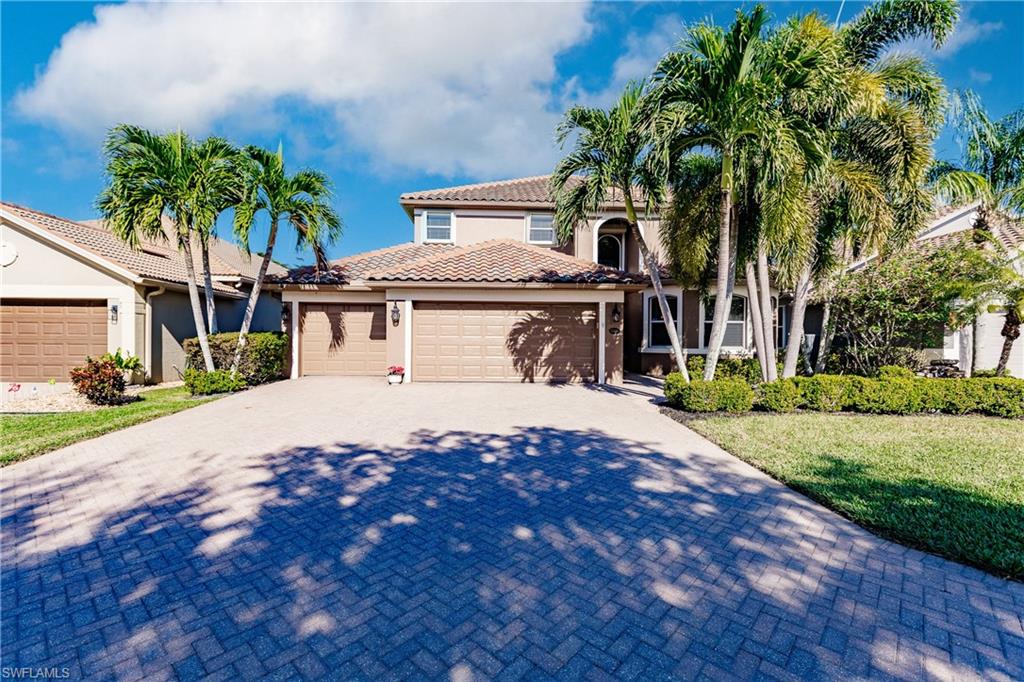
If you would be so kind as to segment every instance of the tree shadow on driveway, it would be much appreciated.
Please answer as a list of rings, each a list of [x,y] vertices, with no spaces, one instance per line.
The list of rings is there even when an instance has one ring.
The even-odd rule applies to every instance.
[[[75,494],[75,476],[103,476],[103,472],[65,473],[59,484],[3,508],[3,665],[69,667],[73,677],[154,678],[240,677],[497,679],[588,678],[692,679],[699,676],[849,679],[876,676],[1021,678],[1024,667],[1020,617],[1024,596],[1017,587],[880,540],[823,512],[809,500],[760,478],[720,468],[721,462],[694,453],[684,461],[596,430],[537,428],[498,433],[419,431],[401,448],[345,442],[296,448],[244,460],[254,483],[232,488],[212,479],[106,515],[89,540],[36,551],[33,538],[53,498]]]

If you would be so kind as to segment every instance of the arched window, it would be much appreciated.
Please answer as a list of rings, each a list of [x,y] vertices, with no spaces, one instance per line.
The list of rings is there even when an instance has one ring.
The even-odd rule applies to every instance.
[[[622,242],[620,236],[615,234],[603,234],[598,237],[597,252],[597,261],[600,265],[620,270],[623,269],[622,256]]]

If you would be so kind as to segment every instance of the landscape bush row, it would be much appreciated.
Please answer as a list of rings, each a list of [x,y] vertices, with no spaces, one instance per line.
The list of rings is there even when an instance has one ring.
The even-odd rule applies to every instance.
[[[975,413],[1008,418],[1024,418],[1024,379],[1008,378],[936,379],[902,375],[893,370],[874,378],[846,375],[819,375],[761,383],[754,386],[740,378],[725,378],[707,382],[698,380],[687,384],[679,373],[672,373],[666,379],[664,391],[669,405],[688,412],[745,412],[755,408],[771,412],[790,412],[800,408],[828,412],[850,411],[879,414],[906,414],[929,413],[960,414]]]
[[[214,372],[206,372],[201,350],[197,338],[186,339],[183,345],[186,357],[185,386],[194,395],[203,395],[241,390],[247,386],[259,385],[282,378],[286,369],[289,338],[284,332],[255,332],[248,334],[236,375],[232,377],[229,370],[237,346],[239,333],[232,332],[209,335],[208,339],[215,368]]]

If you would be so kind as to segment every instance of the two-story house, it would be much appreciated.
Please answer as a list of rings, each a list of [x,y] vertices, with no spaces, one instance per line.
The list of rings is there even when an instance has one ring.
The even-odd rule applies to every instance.
[[[672,369],[668,336],[660,310],[642,266],[638,245],[627,229],[623,203],[612,194],[602,212],[576,231],[569,243],[558,243],[546,175],[403,194],[400,201],[412,223],[412,242],[335,260],[327,272],[302,267],[277,280],[284,302],[290,304],[292,375],[382,375],[391,364],[405,367],[407,381],[579,381],[619,384],[624,370],[656,374]],[[668,279],[666,286],[681,338],[692,354],[706,353],[712,309],[694,289],[684,290]],[[750,354],[753,343],[745,290],[738,284],[725,341],[725,353]],[[656,217],[639,225],[652,249],[659,249],[659,225]],[[786,314],[782,306],[776,333],[784,346]]]

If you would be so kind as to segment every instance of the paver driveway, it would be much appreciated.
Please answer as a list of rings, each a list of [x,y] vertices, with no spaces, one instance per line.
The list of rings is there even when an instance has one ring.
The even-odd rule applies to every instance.
[[[267,675],[287,677],[486,679],[601,678],[923,678],[1024,678],[1024,587],[881,541],[753,470],[660,414],[645,399],[588,388],[508,385],[422,385],[388,388],[380,381],[308,379],[268,386],[3,469],[3,666],[69,668],[72,677],[253,679]]]

